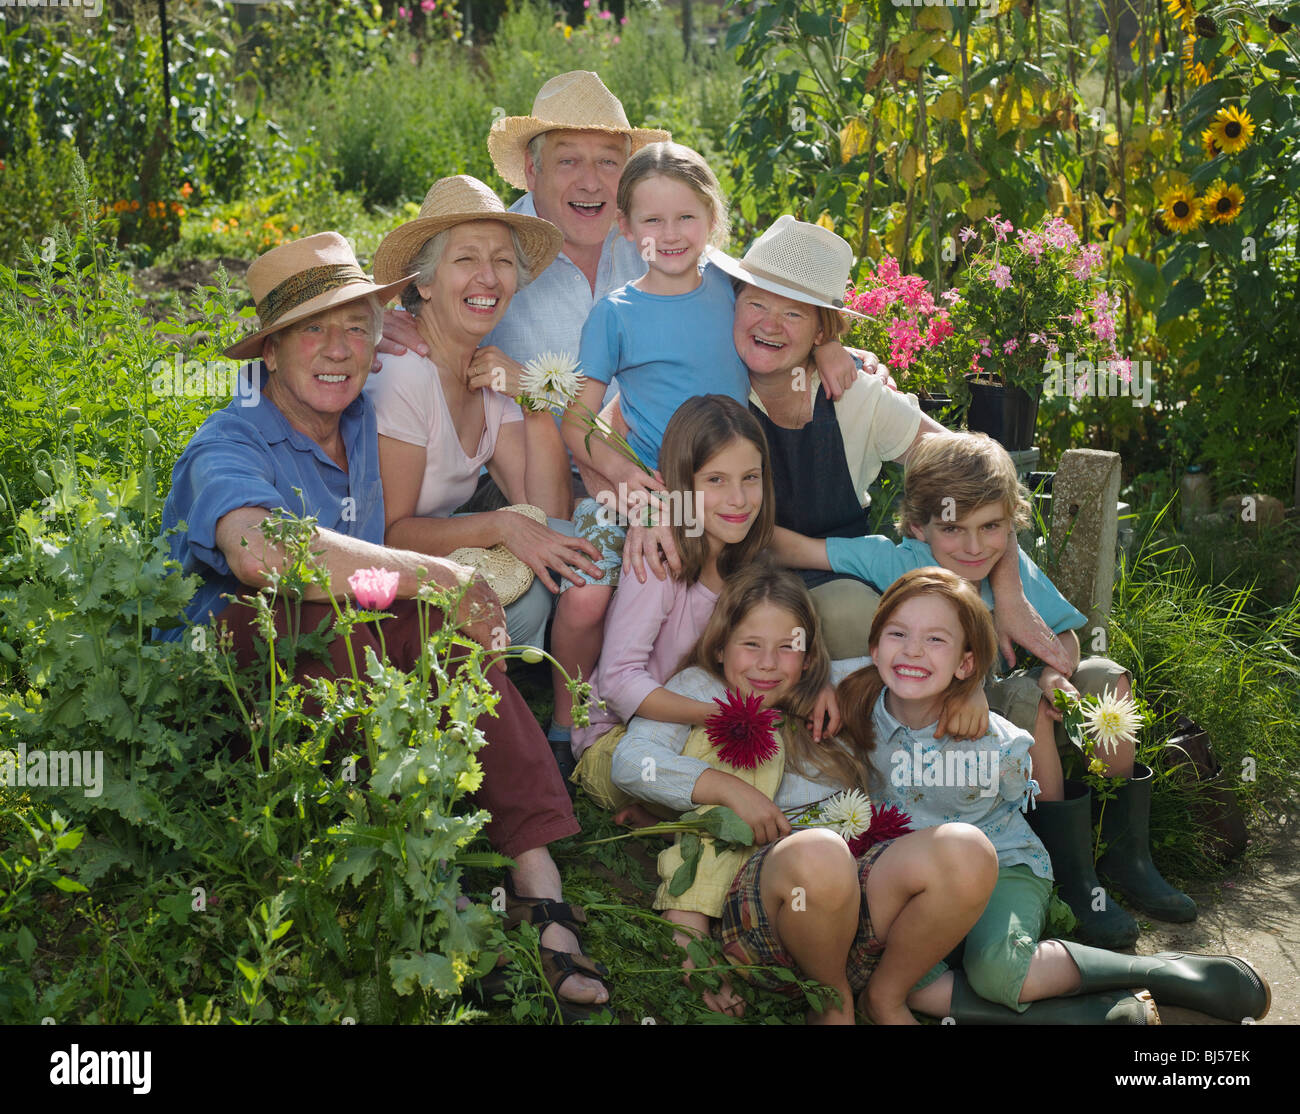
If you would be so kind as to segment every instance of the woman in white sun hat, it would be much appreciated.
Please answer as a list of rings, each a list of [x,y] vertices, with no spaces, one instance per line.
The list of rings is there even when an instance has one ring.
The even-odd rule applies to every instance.
[[[439,556],[457,553],[457,559],[481,567],[490,582],[504,575],[519,589],[535,574],[533,584],[505,609],[511,643],[540,646],[556,586],[549,570],[580,583],[576,569],[598,576],[596,548],[571,534],[572,488],[565,449],[550,413],[523,412],[512,398],[521,392],[518,364],[483,359],[481,340],[499,322],[517,289],[548,266],[561,248],[561,234],[553,224],[535,217],[507,212],[496,194],[478,179],[463,175],[439,179],[429,191],[418,217],[387,234],[373,257],[376,275],[416,277],[400,295],[430,352],[427,357],[411,352],[381,356],[381,370],[366,386],[377,413],[387,544]],[[512,504],[540,509],[517,514],[513,508],[460,516],[452,513],[473,494],[484,465]],[[499,578],[493,586],[510,597]],[[478,550],[480,561],[462,551]]]

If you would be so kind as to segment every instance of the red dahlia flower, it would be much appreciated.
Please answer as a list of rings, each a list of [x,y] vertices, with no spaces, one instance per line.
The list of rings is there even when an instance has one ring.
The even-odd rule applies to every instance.
[[[867,829],[856,837],[848,841],[850,851],[856,858],[875,844],[907,834],[912,831],[910,816],[895,806],[882,807],[872,804],[872,821]]]
[[[706,720],[705,727],[711,743],[718,749],[719,757],[730,765],[744,769],[753,769],[774,757],[780,750],[773,733],[781,718],[780,713],[773,709],[763,709],[762,697],[754,695],[742,699],[736,691],[728,690],[726,700],[714,698],[720,709]]]

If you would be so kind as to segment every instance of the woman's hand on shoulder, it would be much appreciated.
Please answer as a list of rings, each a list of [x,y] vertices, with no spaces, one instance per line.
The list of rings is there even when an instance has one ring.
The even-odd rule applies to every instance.
[[[476,349],[471,359],[467,384],[470,389],[490,389],[512,398],[522,393],[521,377],[523,370],[522,366],[494,345],[488,345]]]
[[[415,317],[404,310],[396,308],[385,311],[383,318],[383,334],[376,348],[376,357],[371,371],[378,371],[380,367],[378,358],[381,354],[404,355],[409,349],[423,356],[429,355],[429,349],[418,330]]]
[[[633,573],[639,582],[646,583],[646,565],[661,582],[670,571],[675,578],[681,574],[681,558],[676,548],[670,523],[662,522],[652,527],[631,524],[628,530],[623,549],[623,571]]]

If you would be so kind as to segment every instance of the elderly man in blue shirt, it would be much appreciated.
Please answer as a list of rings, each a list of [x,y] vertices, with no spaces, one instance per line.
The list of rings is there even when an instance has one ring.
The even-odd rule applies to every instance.
[[[258,404],[240,398],[208,418],[178,458],[163,515],[163,529],[184,525],[170,540],[173,558],[204,582],[186,610],[185,626],[212,621],[228,628],[241,666],[256,660],[255,610],[247,604],[224,602],[223,595],[256,591],[284,561],[284,554],[261,530],[262,522],[278,508],[318,519],[312,544],[337,595],[348,594],[347,578],[363,568],[382,567],[399,574],[396,595],[381,643],[370,624],[358,625],[348,637],[360,661],[368,644],[402,670],[413,668],[421,647],[415,596],[426,580],[451,589],[467,585],[460,617],[469,636],[486,646],[506,624],[498,599],[473,570],[443,558],[384,547],[384,514],[374,410],[362,389],[369,374],[382,321],[382,305],[414,277],[380,287],[366,279],[344,237],[331,231],[278,247],[251,264],[247,276],[262,327],[225,353],[235,359],[261,358]],[[478,723],[489,744],[477,753],[485,778],[474,800],[493,814],[485,831],[494,848],[516,861],[507,912],[542,929],[544,968],[558,997],[579,1017],[609,999],[602,970],[583,955],[547,844],[580,830],[542,731],[519,693],[498,666],[487,676],[499,699],[495,715]],[[314,660],[299,664],[297,678],[347,673],[350,665],[343,637],[330,643],[330,665]],[[314,629],[333,612],[322,589],[312,587],[301,605],[301,629]],[[187,628],[178,626],[157,633],[163,639],[180,640]],[[284,630],[285,604],[279,603],[276,623]]]

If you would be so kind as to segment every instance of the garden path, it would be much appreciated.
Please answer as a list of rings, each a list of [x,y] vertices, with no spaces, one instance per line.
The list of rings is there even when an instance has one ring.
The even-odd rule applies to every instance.
[[[1197,920],[1184,926],[1145,921],[1139,947],[1143,955],[1165,950],[1235,954],[1251,962],[1272,986],[1272,1008],[1262,1024],[1300,1024],[1300,837],[1300,809],[1294,804],[1271,825],[1252,831],[1252,856],[1235,866],[1220,885],[1210,890],[1189,892],[1201,908]],[[1196,1025],[1219,1024],[1215,1020],[1190,1010],[1162,1006],[1160,1011],[1163,1024]]]

